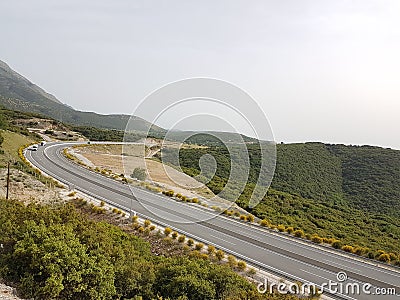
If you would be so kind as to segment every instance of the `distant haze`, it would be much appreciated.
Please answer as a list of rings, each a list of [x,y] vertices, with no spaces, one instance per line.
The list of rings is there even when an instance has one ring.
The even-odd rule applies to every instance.
[[[77,109],[105,113],[131,113],[139,102],[150,92],[170,82],[190,77],[210,77],[228,81],[244,89],[256,99],[269,118],[277,142],[314,141],[351,144],[370,144],[400,149],[400,1],[318,1],[120,1],[22,0],[24,1],[0,1],[0,26],[1,46],[0,59],[63,102]],[[216,123],[200,121],[185,125],[187,129],[228,130]],[[177,122],[172,118],[163,118],[161,126],[168,128]],[[230,125],[236,119],[230,117]]]

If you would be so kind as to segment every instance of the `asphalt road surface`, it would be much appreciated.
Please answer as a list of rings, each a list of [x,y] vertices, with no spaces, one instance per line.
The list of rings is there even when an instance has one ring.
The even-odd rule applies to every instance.
[[[198,205],[179,202],[160,194],[153,193],[139,188],[130,187],[82,167],[66,159],[62,154],[62,150],[72,144],[62,143],[49,143],[45,146],[40,146],[37,151],[26,151],[26,158],[44,172],[75,189],[119,207],[127,211],[133,210],[139,215],[147,218],[161,225],[167,225],[177,231],[202,242],[213,245],[244,260],[260,269],[272,272],[281,276],[300,281],[313,283],[320,286],[330,282],[339,284],[331,287],[334,292],[329,293],[325,285],[324,293],[338,299],[400,299],[400,272],[396,269],[384,266],[380,264],[343,254],[333,250],[311,244],[286,235],[242,223],[226,217],[217,215],[212,211]],[[340,283],[337,278],[338,272],[345,272],[348,278]],[[387,292],[393,292],[387,289],[394,288],[397,295],[377,295]],[[356,292],[359,286],[360,292]]]

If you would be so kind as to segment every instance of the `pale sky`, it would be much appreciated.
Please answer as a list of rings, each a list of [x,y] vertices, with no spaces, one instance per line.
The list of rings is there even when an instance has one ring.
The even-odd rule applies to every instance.
[[[260,104],[269,120],[277,142],[316,141],[351,144],[370,144],[400,149],[400,1],[320,1],[148,1],[96,0],[92,1],[50,0],[36,1],[0,1],[0,59],[63,102],[77,109],[105,113],[131,113],[139,102],[152,91],[170,82],[192,77],[209,77],[227,81],[247,91]],[[217,125],[194,122],[191,129],[225,129]],[[162,126],[171,127],[176,121],[165,117]]]

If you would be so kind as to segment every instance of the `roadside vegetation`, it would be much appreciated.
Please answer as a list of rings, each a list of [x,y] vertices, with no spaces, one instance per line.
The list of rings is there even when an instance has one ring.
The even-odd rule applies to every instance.
[[[4,245],[0,250],[0,276],[8,282],[14,283],[24,297],[40,299],[140,299],[136,297],[147,299],[212,299],[297,299],[293,296],[275,295],[260,295],[254,285],[233,271],[228,265],[214,264],[201,256],[200,251],[204,246],[196,246],[191,255],[165,257],[152,254],[149,243],[140,238],[106,222],[89,220],[84,214],[78,212],[72,204],[56,207],[32,205],[25,206],[17,201],[0,200],[0,242]],[[245,268],[245,264],[231,258],[227,260],[238,268]],[[146,223],[144,231],[154,229],[150,223]],[[210,252],[215,253],[211,247]],[[172,232],[167,233],[172,236]]]
[[[5,167],[9,161],[13,161],[13,163],[17,163],[19,161],[18,150],[22,145],[29,144],[37,140],[38,140],[38,136],[29,132],[25,127],[19,126],[14,124],[14,120],[19,119],[27,119],[36,116],[35,114],[23,113],[18,112],[10,110],[0,107],[0,167]]]
[[[72,126],[72,130],[76,131],[83,135],[90,140],[97,141],[104,141],[119,142],[126,141],[131,142],[135,142],[141,138],[144,134],[134,133],[127,133],[123,130],[109,129],[100,128],[89,126]]]

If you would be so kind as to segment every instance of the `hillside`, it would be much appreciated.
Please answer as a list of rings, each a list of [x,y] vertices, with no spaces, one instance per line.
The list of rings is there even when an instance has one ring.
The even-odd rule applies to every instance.
[[[250,171],[248,184],[236,203],[262,219],[266,218],[276,225],[281,224],[304,230],[309,235],[317,234],[323,237],[339,239],[344,244],[356,245],[370,249],[369,256],[375,257],[380,249],[400,253],[400,242],[398,238],[400,234],[400,151],[376,147],[362,146],[327,145],[320,143],[306,143],[302,144],[277,144],[277,162],[275,175],[270,190],[258,206],[250,210],[247,205],[258,174],[259,156],[257,143],[247,145],[250,156]],[[206,184],[214,193],[218,193],[224,189],[231,170],[231,163],[227,149],[219,146],[197,149],[184,148],[180,150],[180,163],[182,168],[188,175],[197,176],[202,172],[197,162],[203,155],[210,154],[215,158],[217,169],[213,179]],[[165,149],[163,155],[163,161],[174,163],[169,158],[169,150]],[[240,168],[240,164],[234,162],[234,168]]]
[[[25,99],[31,99],[31,101],[41,101],[45,100],[50,101],[60,104],[62,103],[54,96],[48,93],[38,86],[34,84],[24,77],[13,70],[4,62],[0,60],[0,88],[3,96],[8,98]]]
[[[320,143],[308,143],[304,144],[278,145],[278,155],[276,173],[272,184],[272,188],[290,193],[295,193],[305,197],[335,204],[345,203],[351,206],[370,212],[399,216],[400,212],[400,151],[376,147],[364,146],[327,145]]]
[[[372,212],[399,216],[400,210],[400,151],[376,147],[362,146],[327,145],[320,143],[306,143],[302,144],[283,144],[277,145],[277,163],[274,177],[271,186],[275,190],[281,191],[337,206],[348,206]],[[180,149],[180,163],[187,173],[193,176],[198,175],[200,171],[197,163],[201,156],[205,154],[213,155],[218,165],[213,181],[209,183],[210,187],[221,190],[230,173],[231,168],[229,154],[226,148],[220,147],[210,147],[199,149]],[[256,183],[258,173],[259,159],[257,144],[249,144],[247,148],[250,155],[250,170],[249,183]],[[168,150],[165,150],[163,159],[168,160]]]
[[[130,117],[129,115],[103,115],[92,112],[88,112],[78,111],[68,106],[63,104],[53,96],[34,84],[24,77],[13,70],[4,62],[0,61],[0,104],[10,109],[21,111],[38,113],[66,123],[104,128],[124,130]],[[131,124],[136,131],[141,131],[146,130],[151,124],[139,117],[133,117]],[[158,130],[158,127],[154,126],[155,130]]]

